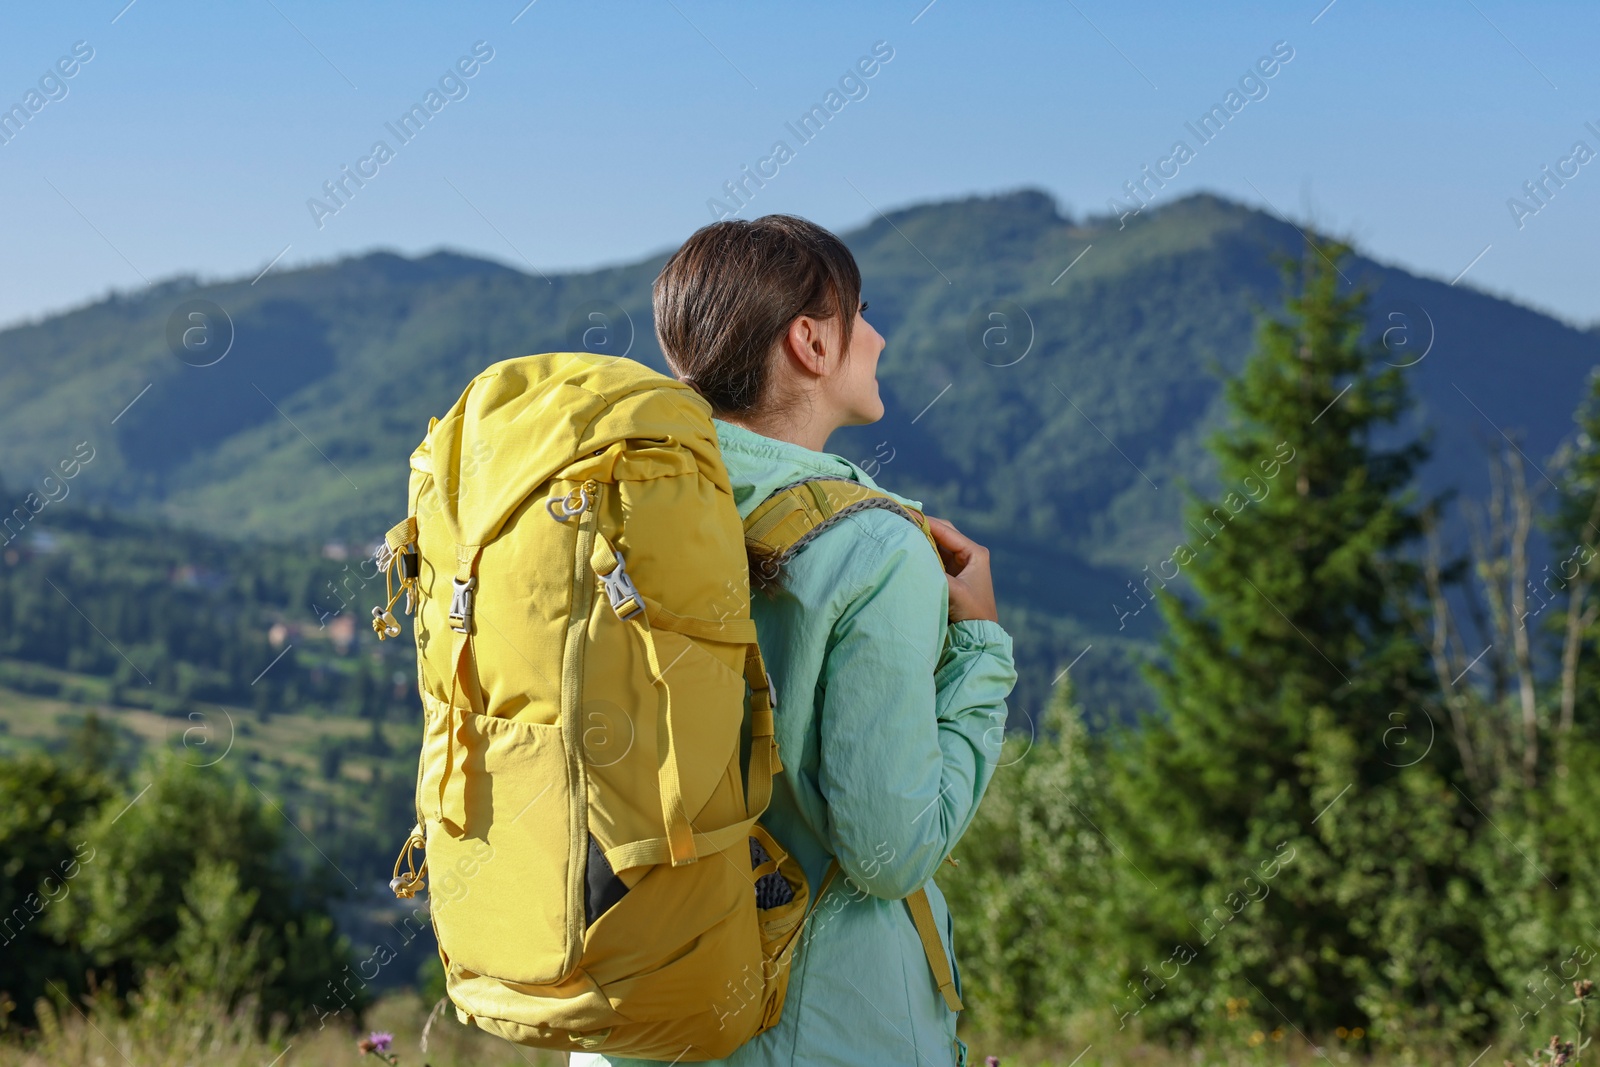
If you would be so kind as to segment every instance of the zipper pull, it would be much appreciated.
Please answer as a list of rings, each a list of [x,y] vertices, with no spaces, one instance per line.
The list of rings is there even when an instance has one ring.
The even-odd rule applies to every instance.
[[[555,496],[548,499],[546,503],[547,510],[554,521],[563,522],[572,517],[581,515],[590,508],[599,491],[598,484],[593,479],[585,481],[582,485],[563,496]]]

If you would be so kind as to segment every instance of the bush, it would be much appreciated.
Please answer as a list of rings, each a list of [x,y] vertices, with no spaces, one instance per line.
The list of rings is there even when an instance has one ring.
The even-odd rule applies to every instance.
[[[29,1022],[35,1000],[46,993],[51,979],[68,990],[81,989],[87,958],[73,939],[60,939],[49,932],[45,921],[76,889],[88,864],[94,860],[94,849],[81,834],[82,827],[114,794],[112,782],[97,773],[73,768],[47,756],[36,754],[0,761],[0,897],[0,993],[16,1003],[22,1022]]]
[[[1095,797],[1099,791],[1091,742],[1066,683],[1061,684],[1031,738],[1011,736],[979,811],[956,852],[959,866],[940,875],[940,884],[956,923],[963,989],[971,1025],[987,1033],[1066,1040],[1085,1015],[1099,1010],[1103,1026],[1117,991],[1108,964],[1120,947],[1107,940],[1115,928],[1108,918],[1118,899],[1116,857],[1094,824]]]
[[[319,896],[294,878],[285,844],[285,818],[251,786],[216,767],[196,768],[171,755],[148,766],[148,786],[121,792],[100,774],[74,769],[52,758],[34,756],[0,763],[0,846],[6,878],[0,884],[0,926],[5,938],[0,986],[25,1016],[40,995],[77,996],[87,988],[86,970],[100,983],[128,992],[157,983],[164,999],[202,992],[232,1011],[248,1004],[261,1022],[277,1016],[292,1026],[341,1007],[351,1007],[358,1017],[368,1002],[364,993],[330,993],[351,959],[346,941],[338,936]]]

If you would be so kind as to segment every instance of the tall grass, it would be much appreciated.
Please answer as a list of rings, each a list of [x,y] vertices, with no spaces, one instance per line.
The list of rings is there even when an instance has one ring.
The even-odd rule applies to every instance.
[[[382,1067],[382,1058],[362,1054],[357,1042],[373,1030],[394,1035],[390,1051],[399,1067],[553,1067],[566,1061],[561,1054],[516,1046],[459,1024],[447,1004],[439,1010],[414,994],[393,995],[376,1004],[359,1030],[348,1017],[292,1035],[274,1029],[263,1035],[253,1022],[253,1004],[244,1003],[231,1010],[205,994],[148,988],[118,1007],[110,998],[92,1000],[83,1008],[41,1000],[37,1031],[0,1036],[0,1067]],[[1102,1034],[1070,1046],[1035,1041],[1022,1043],[976,1034],[965,1034],[973,1067],[995,1055],[1004,1067],[1277,1067],[1309,1065],[1387,1067],[1411,1064],[1501,1063],[1503,1057],[1473,1050],[1407,1059],[1368,1059],[1357,1040],[1314,1048],[1292,1032],[1252,1033],[1235,1046],[1213,1043],[1181,1049],[1146,1042],[1129,1033]]]
[[[38,1006],[39,1028],[25,1035],[9,1034],[0,1040],[0,1067],[384,1067],[382,1058],[362,1054],[357,1042],[371,1030],[393,1034],[391,1053],[400,1067],[552,1067],[566,1062],[561,1054],[519,1047],[459,1024],[448,1007],[435,1013],[417,995],[396,995],[379,1002],[368,1014],[364,1027],[358,1030],[348,1016],[296,1034],[273,1030],[263,1035],[254,1024],[254,1004],[244,1003],[232,1010],[204,994],[145,991],[118,1008],[108,997],[82,1009],[42,1000]],[[426,1053],[420,1048],[424,1028],[429,1028]]]

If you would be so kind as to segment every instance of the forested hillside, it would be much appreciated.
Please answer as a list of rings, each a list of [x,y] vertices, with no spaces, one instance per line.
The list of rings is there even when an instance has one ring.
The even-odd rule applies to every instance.
[[[1068,217],[1044,193],[1024,192],[905,208],[843,235],[860,260],[873,322],[889,341],[879,370],[888,412],[880,424],[840,432],[831,446],[993,546],[1006,621],[1017,635],[1025,673],[1016,703],[1037,710],[1053,677],[1093,643],[1075,675],[1090,706],[1127,709],[1138,689],[1129,665],[1159,630],[1140,586],[1183,539],[1184,484],[1215,488],[1214,467],[1199,444],[1220,419],[1220,377],[1241,367],[1256,311],[1278,301],[1276,259],[1304,248],[1290,224],[1206,195],[1128,220]],[[445,252],[414,260],[381,253],[307,269],[209,284],[180,280],[0,333],[0,471],[18,499],[82,447],[94,456],[65,488],[76,500],[103,503],[231,537],[372,542],[399,514],[408,452],[474,373],[497,359],[542,350],[589,348],[662,365],[653,335],[648,288],[665,252],[632,264],[580,274],[540,276]],[[1371,289],[1371,336],[1407,375],[1419,401],[1411,431],[1424,423],[1438,434],[1425,485],[1483,489],[1482,443],[1513,433],[1531,457],[1547,456],[1571,429],[1569,414],[1600,340],[1520,306],[1353,257],[1342,273]]]

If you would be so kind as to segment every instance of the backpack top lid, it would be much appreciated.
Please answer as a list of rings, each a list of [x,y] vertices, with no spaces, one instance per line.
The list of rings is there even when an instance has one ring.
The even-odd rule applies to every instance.
[[[718,487],[732,493],[719,452],[709,404],[690,387],[628,358],[569,352],[516,357],[491,365],[474,379],[443,419],[431,420],[428,435],[412,455],[411,467],[435,477],[439,515],[457,546],[480,546],[492,540],[512,513],[543,482],[580,455],[598,451],[623,438],[669,440],[690,450]]]

